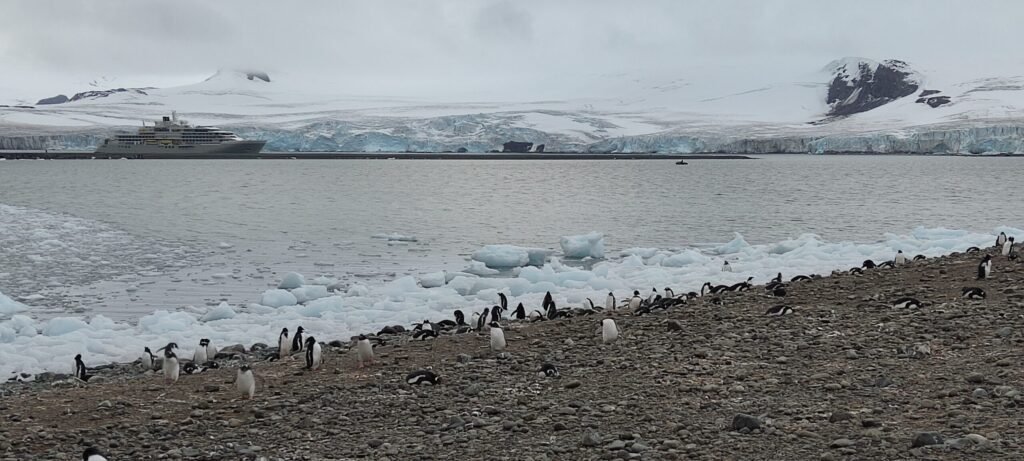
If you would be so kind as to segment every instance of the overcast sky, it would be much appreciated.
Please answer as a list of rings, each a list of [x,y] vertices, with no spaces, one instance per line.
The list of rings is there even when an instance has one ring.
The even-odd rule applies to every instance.
[[[84,90],[86,82],[101,77],[115,78],[114,84],[163,86],[193,82],[221,68],[250,68],[346,88],[355,93],[391,94],[422,92],[441,94],[473,88],[494,91],[514,87],[546,88],[548,94],[580,90],[573,76],[588,74],[644,73],[700,75],[726,68],[772,76],[812,72],[837,57],[901,58],[924,70],[935,69],[1024,74],[1024,58],[1019,49],[1024,3],[1014,0],[997,1],[885,0],[878,1],[688,0],[327,0],[321,1],[217,0],[3,0],[0,4],[0,99],[41,97]]]

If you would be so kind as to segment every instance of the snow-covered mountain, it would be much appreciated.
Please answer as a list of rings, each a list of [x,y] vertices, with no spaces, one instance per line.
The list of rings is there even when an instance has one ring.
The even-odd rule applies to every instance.
[[[35,105],[0,106],[0,149],[49,148],[89,149],[113,131],[124,130],[175,111],[192,122],[227,127],[247,138],[268,140],[267,151],[482,151],[497,149],[506,141],[525,141],[546,145],[548,151],[693,153],[698,152],[768,153],[773,152],[880,152],[951,153],[1024,152],[1024,76],[974,78],[958,81],[918,70],[903,61],[844,58],[777,83],[751,69],[713,76],[698,74],[666,78],[622,74],[597,76],[579,84],[592,94],[560,100],[515,101],[445,100],[345,95],[343,89],[308,89],[301,77],[272,75],[257,71],[221,71],[196,84],[165,88],[116,88],[49,97]]]

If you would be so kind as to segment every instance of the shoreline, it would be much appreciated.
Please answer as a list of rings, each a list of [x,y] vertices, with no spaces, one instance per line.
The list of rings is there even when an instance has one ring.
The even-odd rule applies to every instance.
[[[195,155],[171,154],[142,154],[129,159],[225,160],[287,160],[291,159],[350,160],[504,160],[736,160],[757,159],[746,155],[720,154],[602,154],[576,153],[376,153],[350,152],[265,152],[254,154],[226,154],[222,153]],[[0,151],[0,158],[19,159],[51,159],[55,160],[90,159],[121,159],[123,156],[98,155],[91,152],[73,152],[59,151],[55,152],[33,151]]]
[[[175,386],[165,388],[158,375],[129,372],[131,364],[112,365],[101,382],[69,387],[44,382],[2,385],[0,405],[13,422],[0,435],[0,454],[61,459],[81,454],[80,438],[91,441],[116,459],[153,459],[163,455],[188,459],[239,458],[292,459],[297,456],[388,459],[439,458],[463,454],[506,459],[595,459],[636,455],[642,459],[750,459],[772,449],[780,459],[890,459],[944,454],[1010,460],[1023,454],[1024,439],[1016,425],[1022,379],[1018,310],[1024,306],[1024,266],[998,255],[992,279],[973,281],[979,254],[953,254],[887,270],[869,270],[862,276],[843,274],[790,284],[785,300],[766,296],[762,287],[722,296],[723,306],[712,305],[706,297],[686,306],[639,317],[621,310],[612,314],[623,333],[619,343],[599,345],[595,331],[604,314],[505,327],[510,353],[498,358],[487,348],[486,334],[445,335],[434,341],[395,341],[377,349],[378,365],[357,370],[346,339],[327,349],[326,371],[301,372],[300,362],[252,362],[258,381],[256,400],[236,402],[232,383],[237,362],[222,360],[222,368],[183,377]],[[429,365],[446,380],[438,387],[410,387],[402,382],[406,373]],[[922,431],[941,432],[946,443],[913,449],[910,442]],[[961,286],[982,286],[989,294],[985,301],[958,300]],[[915,296],[926,304],[920,309],[893,309],[887,304],[901,296]],[[756,430],[729,430],[737,414],[759,416]],[[543,378],[535,372],[544,361],[558,365],[561,379]],[[766,308],[784,303],[797,311],[781,318],[764,317]],[[138,444],[133,429],[159,437],[147,446]],[[23,439],[45,425],[47,435]],[[667,320],[675,320],[683,331],[670,331]],[[270,352],[259,348],[251,360]]]

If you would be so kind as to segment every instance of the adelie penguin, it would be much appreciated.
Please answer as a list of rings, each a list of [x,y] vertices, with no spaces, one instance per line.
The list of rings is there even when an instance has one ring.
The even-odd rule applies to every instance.
[[[903,265],[907,263],[907,259],[905,255],[903,254],[902,250],[898,250],[893,262],[895,266]]]
[[[638,290],[635,290],[632,297],[630,299],[628,305],[628,309],[634,311],[640,307],[642,300]]]
[[[490,347],[493,352],[503,352],[506,348],[507,344],[502,330],[498,322],[492,322],[490,325]]]
[[[319,369],[323,365],[324,361],[321,347],[314,337],[310,336],[305,339],[306,363],[306,368],[314,371]]]
[[[297,352],[303,351],[304,344],[303,335],[304,330],[302,326],[298,326],[296,330],[293,338],[291,350],[292,353]]]
[[[193,362],[195,364],[202,364],[208,361],[207,347],[206,347],[210,340],[204,338],[200,340],[199,345],[194,353]]]
[[[986,279],[990,277],[992,269],[992,263],[990,255],[986,255],[979,264],[977,274],[977,279],[980,280]]]
[[[242,396],[252,400],[255,393],[255,378],[249,365],[242,365],[239,369],[236,376],[236,389]]]
[[[995,247],[999,248],[1003,246],[1003,245],[1007,240],[1007,236],[1004,232],[1000,232],[1000,233],[997,237],[995,245]]]
[[[986,292],[982,288],[978,287],[966,287],[962,289],[962,293],[961,297],[967,299],[974,299],[972,300],[985,299],[986,297]]]
[[[556,378],[560,377],[559,371],[555,365],[548,363],[544,363],[541,367],[539,374],[544,377],[552,378]]]
[[[82,456],[83,461],[108,461],[106,457],[95,447],[90,447],[85,449]]]
[[[1008,237],[1007,241],[1002,245],[1002,249],[1001,254],[1004,256],[1008,256],[1012,253],[1014,242],[1014,237]]]
[[[281,360],[285,359],[290,358],[291,353],[291,349],[292,343],[289,337],[289,333],[287,328],[283,328],[279,334],[278,349],[278,359]]]
[[[669,287],[664,288],[665,298],[675,298],[675,294],[673,290]]]
[[[162,370],[165,382],[169,384],[174,383],[178,380],[180,372],[179,362],[174,350],[174,349],[178,348],[177,344],[172,342],[160,349],[164,351],[164,357],[162,365]]]
[[[609,292],[606,298],[606,302],[605,305],[606,309],[611,310],[615,310],[616,306],[616,299],[613,292]]]
[[[406,383],[410,385],[438,385],[441,381],[441,377],[429,370],[418,370],[413,372],[412,372],[406,376]]]
[[[83,382],[87,382],[92,376],[87,373],[87,369],[82,359],[81,354],[77,354],[74,359],[75,361],[75,371],[74,376]]]
[[[149,347],[144,347],[144,352],[141,358],[141,363],[144,370],[148,371],[152,371],[156,362],[156,357],[151,351]]]
[[[358,367],[363,368],[364,366],[372,364],[374,360],[374,354],[372,345],[369,340],[365,335],[359,335],[356,346]]]
[[[777,306],[774,306],[768,309],[765,314],[767,316],[781,316],[791,314],[793,311],[792,307],[781,305]]]
[[[608,344],[616,341],[619,335],[617,327],[613,319],[604,319],[602,321],[601,336],[603,344]]]
[[[921,303],[917,299],[909,297],[904,297],[898,299],[892,303],[892,308],[896,309],[911,308],[920,308],[922,307]]]

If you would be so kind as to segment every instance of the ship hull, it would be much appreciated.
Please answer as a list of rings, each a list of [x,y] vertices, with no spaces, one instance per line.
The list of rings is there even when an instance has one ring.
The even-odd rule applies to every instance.
[[[119,156],[131,158],[146,157],[172,158],[177,157],[199,157],[212,154],[258,154],[263,148],[267,141],[233,141],[216,144],[174,145],[159,145],[127,144],[123,145],[112,143],[108,143],[97,148],[94,154],[112,156]]]

